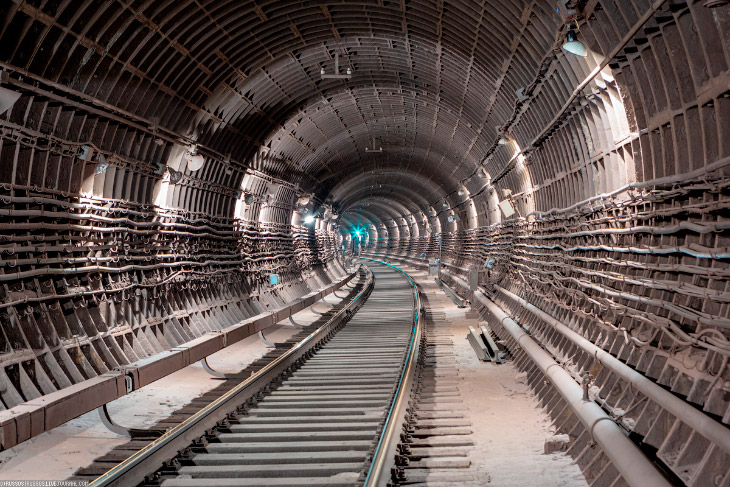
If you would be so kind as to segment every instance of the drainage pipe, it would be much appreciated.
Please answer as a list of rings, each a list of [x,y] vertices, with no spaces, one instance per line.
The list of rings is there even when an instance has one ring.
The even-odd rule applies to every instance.
[[[506,296],[522,306],[549,325],[587,353],[594,357],[603,365],[623,379],[627,381],[648,397],[674,416],[713,443],[730,453],[730,429],[706,415],[670,392],[662,388],[638,372],[632,369],[607,352],[597,346],[544,311],[502,287],[495,287]]]
[[[549,380],[579,419],[628,484],[633,487],[667,487],[672,484],[659,472],[655,466],[623,432],[615,422],[594,401],[584,401],[582,388],[551,356],[496,304],[479,291],[475,291],[474,296],[481,303],[493,314]]]

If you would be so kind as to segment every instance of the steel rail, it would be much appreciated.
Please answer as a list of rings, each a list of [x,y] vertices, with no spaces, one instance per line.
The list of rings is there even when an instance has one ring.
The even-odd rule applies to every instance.
[[[389,466],[394,463],[395,450],[399,439],[399,431],[402,425],[406,410],[407,403],[414,380],[420,346],[420,337],[422,333],[422,324],[420,318],[421,305],[419,291],[416,283],[408,274],[398,267],[382,261],[364,257],[362,259],[386,265],[398,271],[408,279],[412,286],[414,300],[413,323],[406,362],[401,373],[394,398],[386,417],[382,431],[365,479],[364,487],[372,487],[386,485],[389,480],[387,476],[390,472]]]
[[[187,446],[213,428],[232,411],[260,388],[265,386],[314,347],[346,316],[363,303],[360,298],[367,295],[372,291],[374,279],[371,271],[367,267],[368,279],[363,290],[329,320],[293,347],[257,372],[220,397],[131,456],[90,483],[88,487],[117,486],[137,486],[144,476],[152,474],[165,462],[174,457],[179,450]]]

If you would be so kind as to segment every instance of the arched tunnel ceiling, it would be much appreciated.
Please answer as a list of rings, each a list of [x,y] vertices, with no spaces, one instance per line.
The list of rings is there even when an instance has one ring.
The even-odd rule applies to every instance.
[[[148,120],[161,129],[197,141],[202,147],[246,164],[259,150],[297,170],[289,177],[323,198],[344,179],[372,168],[402,169],[428,178],[445,193],[453,192],[460,182],[472,175],[497,136],[494,127],[504,122],[514,101],[496,96],[512,59],[518,37],[524,57],[539,57],[550,50],[561,21],[549,3],[523,0],[391,1],[207,1],[88,2],[83,0],[39,1],[6,4],[1,42],[7,51],[2,58],[11,64]],[[342,71],[348,66],[354,71],[350,80],[322,80],[320,68],[331,74],[338,54]],[[392,181],[412,192],[421,190],[398,176]],[[384,153],[377,155],[364,151],[373,141]],[[520,68],[533,62],[521,58]]]

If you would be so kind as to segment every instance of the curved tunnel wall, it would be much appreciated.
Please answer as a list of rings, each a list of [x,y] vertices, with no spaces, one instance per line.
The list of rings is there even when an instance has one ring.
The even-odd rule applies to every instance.
[[[481,271],[480,285],[491,292],[495,283],[520,295],[725,425],[730,423],[726,216],[729,122],[730,7],[707,8],[706,1],[599,0],[558,2],[498,1],[321,2],[265,1],[236,4],[224,1],[120,3],[13,1],[0,5],[0,86],[19,97],[0,117],[0,215],[2,219],[1,358],[5,382],[17,393],[0,394],[5,407],[94,376],[121,363],[159,351],[263,308],[293,298],[342,275],[339,239],[364,228],[368,250],[418,262],[442,255],[448,281],[458,288],[472,266]],[[675,480],[698,486],[727,475],[730,453],[706,440],[651,401],[637,402],[628,385],[597,368],[595,381],[605,408],[646,444]],[[575,56],[560,49],[568,27],[576,22],[588,56]],[[355,73],[350,80],[321,79],[320,69],[332,74],[335,55]],[[543,345],[567,361],[571,355],[544,337]],[[282,274],[282,289],[266,287],[268,273]],[[531,324],[499,291],[493,298]],[[193,154],[204,156],[201,169],[191,170]],[[586,359],[575,370],[594,366]]]

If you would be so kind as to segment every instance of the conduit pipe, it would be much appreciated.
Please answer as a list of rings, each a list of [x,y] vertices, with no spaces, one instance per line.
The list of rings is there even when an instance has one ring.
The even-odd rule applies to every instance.
[[[538,317],[587,353],[593,356],[603,365],[638,389],[644,394],[698,433],[730,454],[730,429],[706,415],[689,404],[656,384],[600,348],[547,313],[511,292],[497,285],[496,289]]]
[[[446,270],[442,269],[440,274],[446,275],[460,286],[468,290],[469,288],[469,284],[465,281],[459,277],[453,274]]]
[[[582,388],[551,356],[496,304],[479,291],[475,291],[474,296],[481,303],[493,314],[549,380],[579,419],[628,484],[633,487],[667,487],[671,484],[631,440],[626,436],[615,422],[594,401],[584,401]]]

